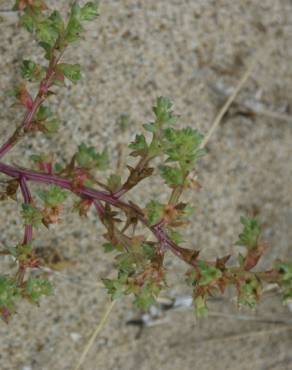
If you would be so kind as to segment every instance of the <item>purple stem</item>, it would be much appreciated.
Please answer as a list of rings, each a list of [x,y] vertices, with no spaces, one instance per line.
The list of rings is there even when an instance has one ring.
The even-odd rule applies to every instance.
[[[27,181],[31,181],[39,183],[49,184],[53,184],[59,186],[63,188],[71,191],[75,193],[81,197],[87,198],[91,198],[95,200],[104,201],[114,206],[125,205],[127,206],[127,204],[120,201],[117,197],[112,194],[108,192],[103,191],[99,191],[88,187],[84,187],[76,189],[73,188],[71,180],[55,175],[43,173],[23,168],[14,167],[0,162],[0,172],[5,174],[10,177],[20,179],[24,176]]]
[[[72,182],[69,180],[56,175],[48,174],[22,168],[13,167],[0,162],[0,172],[14,178],[20,179],[24,177],[26,181],[33,181],[38,183],[51,184],[57,185],[74,193],[83,198],[92,198],[95,202],[95,206],[98,211],[100,217],[104,213],[103,206],[99,203],[103,201],[117,208],[130,210],[134,212],[136,216],[146,227],[150,229],[160,243],[162,247],[168,249],[178,257],[184,259],[179,247],[171,240],[160,224],[152,226],[150,225],[142,213],[138,211],[136,207],[130,203],[127,203],[121,200],[115,195],[111,193],[97,190],[87,187],[83,187],[75,190],[72,186]]]
[[[12,147],[13,145],[10,139],[8,140],[6,140],[8,141],[4,143],[0,149],[0,158],[6,154]]]
[[[105,211],[104,207],[103,206],[100,201],[96,200],[95,199],[94,204],[96,209],[98,213],[100,219],[102,219],[104,217]]]
[[[0,158],[2,158],[6,153],[12,149],[19,139],[19,132],[22,130],[30,129],[29,128],[33,121],[34,117],[37,112],[39,108],[45,100],[49,89],[52,84],[52,81],[54,77],[56,65],[57,65],[63,53],[61,53],[58,59],[54,56],[54,52],[52,52],[52,56],[49,64],[45,78],[40,82],[39,89],[37,94],[30,109],[27,109],[21,124],[15,131],[13,135],[0,147]]]
[[[20,127],[24,129],[27,129],[33,120],[35,114],[40,106],[44,100],[44,97],[42,97],[38,95],[34,101],[32,108],[26,112],[24,118]],[[1,146],[0,151],[0,158],[4,156],[16,143],[18,139],[14,139],[14,136],[12,136]]]

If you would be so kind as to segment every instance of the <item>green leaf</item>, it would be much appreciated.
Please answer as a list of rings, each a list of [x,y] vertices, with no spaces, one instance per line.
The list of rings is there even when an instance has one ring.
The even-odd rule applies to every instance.
[[[35,69],[37,65],[37,64],[32,61],[28,60],[24,60],[21,67],[21,73],[22,77],[29,80],[32,76]]]
[[[188,204],[182,211],[181,214],[182,219],[187,220],[195,213],[195,207],[192,206]]]
[[[43,20],[43,21],[36,24],[36,31],[37,39],[41,42],[45,43],[53,47],[58,37],[58,31],[52,21],[48,19]]]
[[[81,8],[78,2],[76,1],[74,1],[73,5],[72,3],[71,12],[71,16],[75,17],[76,19],[80,20],[81,16]]]
[[[203,137],[198,131],[188,127],[180,130],[177,130],[170,128],[165,129],[164,132],[165,139],[164,148],[165,153],[168,157],[167,161],[177,161],[184,172],[192,170],[197,160],[205,153],[200,147]]]
[[[30,204],[22,204],[22,215],[24,222],[25,225],[32,225],[37,227],[38,226],[42,223],[42,214],[40,210],[34,207]]]
[[[131,153],[132,156],[143,155],[146,153],[147,153],[148,147],[145,136],[141,134],[142,135],[136,135],[135,140],[136,141],[131,142],[128,147],[133,150],[135,151]]]
[[[127,285],[127,275],[122,275],[124,276],[121,276],[117,279],[102,279],[102,281],[109,294],[110,294],[112,299],[117,299],[127,293],[128,286]]]
[[[154,122],[147,123],[143,126],[145,130],[149,131],[149,132],[153,133],[153,137],[150,145],[149,146],[149,153],[151,157],[155,157],[162,154],[163,152],[165,141],[163,129],[167,126],[175,124],[177,120],[177,116],[174,115],[172,111],[172,104],[169,98],[163,97],[158,97],[156,101],[156,105],[152,108],[156,118]]]
[[[81,68],[80,64],[74,64],[60,63],[62,64],[58,64],[57,69],[64,73],[65,77],[74,83],[78,82],[81,78]]]
[[[139,292],[135,294],[135,298],[134,303],[139,309],[147,310],[150,306],[154,304],[156,300],[156,296],[159,292],[159,288],[153,284],[146,283],[140,290]]]
[[[15,302],[18,297],[19,299],[19,289],[17,288],[15,280],[12,279],[6,276],[0,276],[0,307],[5,306],[9,308],[9,309],[13,308]]]
[[[33,32],[35,23],[34,18],[26,11],[20,18],[20,22],[23,27],[29,32]]]
[[[52,48],[50,44],[43,42],[39,42],[39,46],[43,48],[45,51],[45,58],[48,60],[50,60],[52,56]]]
[[[37,64],[32,61],[28,60],[24,60],[21,67],[21,74],[23,78],[28,80],[31,81],[38,81],[45,77],[45,68]]]
[[[204,262],[203,261],[199,261],[198,265],[199,265],[200,274],[199,285],[202,286],[208,285],[214,281],[219,279],[222,277],[222,273],[220,270],[213,266],[208,265]]]
[[[104,252],[107,253],[109,253],[116,250],[116,248],[112,243],[108,242],[106,243],[105,243],[101,246],[104,248]]]
[[[71,12],[68,24],[66,29],[65,36],[64,38],[65,42],[71,43],[79,40],[80,38],[80,34],[85,31],[81,24],[80,13],[81,12],[80,7],[77,3],[74,3],[71,9]]]
[[[54,10],[50,16],[49,19],[51,20],[52,24],[52,25],[58,32],[58,34],[62,34],[64,31],[64,22],[60,13],[56,10]]]
[[[26,283],[26,292],[31,300],[36,303],[40,298],[42,296],[47,296],[52,294],[53,289],[52,285],[48,280],[39,278],[30,277]]]
[[[280,280],[279,284],[281,288],[283,296],[283,302],[284,304],[289,302],[292,298],[292,262],[278,262],[276,265],[276,269],[280,272],[281,276],[281,280]]]
[[[88,169],[92,169],[96,168],[100,170],[105,170],[108,168],[109,162],[107,151],[105,150],[101,153],[97,153],[94,147],[88,146],[84,145],[86,144],[81,144],[78,148],[78,152],[76,153],[75,158],[78,164],[83,168]]]
[[[57,132],[59,128],[60,124],[60,122],[56,117],[55,119],[53,113],[50,108],[45,106],[41,106],[38,111],[36,117],[37,123],[38,121],[41,125],[40,126],[40,130],[44,132],[49,135],[50,135]]]
[[[17,286],[15,280],[10,278],[6,276],[0,276],[0,313],[2,316],[3,320],[7,321],[8,320],[11,313],[15,311],[15,305],[17,301],[20,297],[20,290]]]
[[[44,121],[53,116],[53,113],[49,107],[42,105],[41,105],[37,113],[36,117],[37,121]]]
[[[18,261],[22,261],[27,260],[29,259],[33,250],[33,246],[30,244],[26,244],[24,245],[18,245],[16,248],[15,253],[16,251],[16,256],[14,257],[17,257]]]
[[[282,280],[287,281],[291,281],[292,283],[292,262],[280,262],[276,264],[276,267],[282,275]]]
[[[172,103],[169,98],[165,97],[158,97],[156,101],[156,105],[153,107],[153,111],[156,117],[156,124],[160,127],[164,124],[172,124],[176,123],[176,119],[177,117],[173,115],[173,113],[171,109],[172,107]]]
[[[99,15],[98,6],[98,5],[92,2],[88,2],[81,8],[80,15],[80,19],[84,21],[89,21],[93,20]]]
[[[144,129],[149,132],[154,133],[157,131],[157,126],[156,128],[155,122],[149,122],[151,123],[147,123],[143,125]]]
[[[253,308],[255,307],[258,301],[258,299],[261,287],[260,282],[255,278],[242,284],[240,287],[238,299],[238,304],[243,305]]]
[[[73,18],[72,18],[69,23],[67,27],[65,39],[66,42],[71,43],[80,40],[80,34],[85,31],[81,24],[77,19]]]
[[[61,172],[63,170],[63,166],[59,163],[58,162],[54,164],[54,172],[57,173]]]
[[[48,155],[43,153],[38,155],[34,154],[29,157],[29,158],[33,163],[37,164],[43,162],[51,162],[51,157]]]
[[[150,225],[153,225],[157,223],[163,216],[164,207],[163,204],[159,203],[159,202],[152,200],[146,206],[146,211]]]
[[[44,202],[46,206],[53,207],[55,207],[59,205],[65,201],[67,197],[67,195],[66,191],[55,185],[51,185],[49,190],[47,191],[38,191],[37,193],[40,199]]]
[[[241,217],[240,221],[244,227],[244,228],[243,232],[239,235],[239,240],[235,243],[238,245],[244,246],[250,249],[254,249],[257,248],[258,242],[259,237],[261,232],[261,228],[260,225],[256,219],[249,218],[245,217]]]
[[[114,192],[120,189],[121,187],[121,178],[120,176],[115,174],[111,174],[108,179],[107,181],[107,185],[112,192]]]
[[[47,121],[44,125],[45,132],[46,134],[51,135],[57,132],[60,126],[60,121],[57,119],[52,119],[54,120]]]
[[[165,166],[161,166],[160,169],[161,175],[162,177],[166,182],[169,186],[180,185],[182,185],[184,181],[184,177],[182,172],[181,169],[173,167]]]
[[[120,272],[128,274],[135,272],[135,258],[133,254],[129,253],[122,253],[116,257],[117,265],[117,267],[119,271]]]

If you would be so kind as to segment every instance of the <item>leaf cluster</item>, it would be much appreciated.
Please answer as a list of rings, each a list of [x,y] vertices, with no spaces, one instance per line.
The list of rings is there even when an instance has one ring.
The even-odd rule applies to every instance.
[[[243,232],[239,235],[239,239],[237,242],[238,245],[244,246],[249,249],[254,249],[258,246],[258,242],[261,230],[260,226],[257,220],[248,218],[246,217],[241,217],[240,221],[241,223],[244,227]]]
[[[117,278],[113,279],[103,279],[103,282],[112,299],[118,298],[124,295],[134,294],[135,298],[134,303],[138,308],[145,309],[149,308],[155,301],[162,288],[165,284],[164,277],[164,273],[159,262],[158,264],[159,258],[156,254],[155,248],[150,244],[143,242],[141,243],[135,244],[134,251],[119,253],[116,257]],[[109,252],[117,250],[121,250],[121,246],[116,246],[111,243],[106,243],[104,246],[105,251]]]
[[[280,286],[282,290],[284,303],[288,303],[292,298],[292,262],[277,262],[276,265],[276,269],[279,271],[280,275]]]
[[[66,200],[67,196],[66,192],[59,187],[54,185],[51,185],[50,189],[46,191],[38,191],[38,195],[40,199],[44,202],[45,206],[50,207],[56,207],[62,203]]]
[[[94,147],[85,145],[86,144],[82,144],[78,147],[78,151],[75,156],[76,161],[79,166],[85,169],[90,170],[94,169],[101,170],[106,170],[108,167],[109,163],[109,159],[108,154],[106,150],[100,153],[96,152],[96,150]]]
[[[7,322],[12,314],[16,312],[17,303],[21,297],[28,300],[32,303],[39,304],[40,298],[43,296],[47,296],[52,294],[53,290],[51,283],[47,280],[39,277],[31,277],[23,284],[19,286],[16,280],[10,277],[4,276],[0,276],[0,314],[3,320]]]

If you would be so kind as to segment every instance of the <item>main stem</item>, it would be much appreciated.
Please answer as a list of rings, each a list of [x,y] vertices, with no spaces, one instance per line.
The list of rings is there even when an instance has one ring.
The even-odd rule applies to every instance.
[[[185,260],[179,246],[171,240],[167,234],[163,229],[161,225],[157,225],[151,226],[148,222],[143,213],[135,206],[131,203],[128,203],[120,200],[118,196],[105,191],[101,191],[87,187],[83,187],[76,189],[72,186],[72,182],[69,180],[56,175],[48,174],[35,171],[23,168],[14,167],[1,162],[0,163],[0,172],[10,177],[18,179],[24,178],[28,181],[47,184],[53,184],[70,191],[82,198],[88,198],[100,202],[102,201],[120,209],[131,211],[140,221],[143,224],[152,232],[163,248],[169,250],[179,258],[185,261]]]
[[[83,199],[91,199],[96,207],[99,216],[102,222],[104,217],[104,207],[101,202],[103,202],[127,212],[131,211],[139,221],[152,232],[159,243],[162,253],[168,250],[186,263],[195,268],[199,260],[193,261],[186,257],[185,253],[187,250],[178,246],[167,234],[163,227],[163,223],[159,223],[155,225],[150,225],[143,213],[136,205],[130,202],[128,203],[121,200],[116,195],[109,192],[97,190],[87,187],[74,188],[72,181],[56,175],[39,172],[23,168],[14,167],[1,162],[0,163],[0,172],[8,176],[16,179],[20,182],[22,193],[26,202],[31,198],[26,183],[28,181],[32,181],[38,183],[49,184],[53,184],[72,192]],[[279,277],[279,273],[273,270],[266,271],[254,273],[263,280],[268,281],[276,281]],[[25,232],[25,240],[31,241],[32,231],[28,226]],[[19,275],[20,282],[23,275]],[[210,265],[215,265],[211,261]]]

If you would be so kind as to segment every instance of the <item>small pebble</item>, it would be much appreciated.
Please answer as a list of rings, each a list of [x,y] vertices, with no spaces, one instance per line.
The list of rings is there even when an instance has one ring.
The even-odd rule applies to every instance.
[[[75,342],[77,342],[81,339],[81,335],[78,333],[73,332],[71,333],[70,334],[71,339]]]

